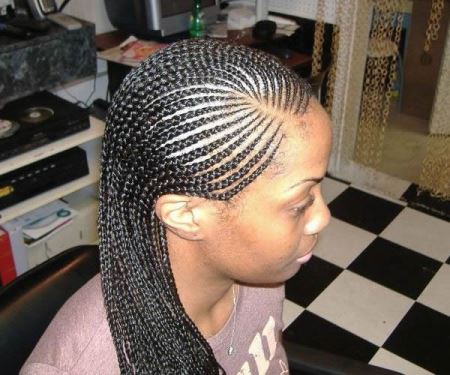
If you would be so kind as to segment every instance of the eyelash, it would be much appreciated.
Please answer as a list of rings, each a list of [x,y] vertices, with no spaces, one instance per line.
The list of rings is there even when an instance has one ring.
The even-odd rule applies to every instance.
[[[308,201],[302,205],[298,207],[294,207],[292,210],[294,214],[295,217],[303,215],[306,211],[314,202],[314,198],[313,196],[309,196]]]

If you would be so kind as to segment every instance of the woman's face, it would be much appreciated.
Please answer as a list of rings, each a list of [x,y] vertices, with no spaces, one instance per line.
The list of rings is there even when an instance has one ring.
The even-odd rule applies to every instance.
[[[287,121],[283,128],[285,136],[274,163],[280,168],[270,168],[244,190],[238,198],[236,204],[229,205],[221,219],[211,223],[205,245],[205,265],[212,267],[217,274],[230,279],[249,284],[267,284],[283,282],[292,277],[309,258],[316,240],[316,236],[329,222],[330,214],[321,194],[320,181],[325,175],[330,152],[331,134],[328,116],[316,100],[311,100],[307,112],[300,118]]]

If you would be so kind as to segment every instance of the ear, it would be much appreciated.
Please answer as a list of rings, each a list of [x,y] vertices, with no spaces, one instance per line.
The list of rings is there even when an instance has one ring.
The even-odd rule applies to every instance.
[[[200,198],[186,196],[182,195],[169,194],[159,197],[155,206],[155,212],[158,217],[170,231],[187,240],[199,240],[203,239],[203,231],[198,219],[202,213],[201,200]]]

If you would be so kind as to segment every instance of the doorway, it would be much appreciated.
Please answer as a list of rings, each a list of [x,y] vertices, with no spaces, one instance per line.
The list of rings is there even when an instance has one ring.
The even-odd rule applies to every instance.
[[[428,137],[431,132],[430,123],[443,55],[450,11],[449,3],[441,1],[442,9],[432,9],[433,2],[426,0],[407,1],[401,11],[404,12],[401,36],[399,43],[399,57],[396,77],[392,90],[391,100],[382,149],[380,162],[377,169],[383,172],[420,185],[423,165],[427,152]],[[426,37],[430,30],[436,30],[434,37],[428,41]],[[439,4],[435,0],[434,5]],[[427,49],[426,54],[423,47]]]
[[[430,141],[434,141],[432,121],[436,88],[440,78],[441,63],[443,59],[450,12],[450,2],[446,0],[428,0],[402,1],[391,0],[375,3],[371,23],[360,108],[361,109],[354,152],[354,160],[366,166],[407,181],[423,185],[425,165],[432,156],[432,164],[437,164],[430,145]],[[433,129],[435,134],[440,130]]]
[[[415,180],[418,176],[406,175],[401,176],[394,170],[393,163],[388,166],[386,161],[382,168],[377,168],[355,160],[354,155],[360,125],[361,103],[373,13],[373,1],[369,0],[358,1],[352,0],[341,0],[346,7],[347,11],[340,26],[341,31],[336,83],[332,113],[334,128],[333,150],[329,170],[331,175],[383,193],[398,199],[410,184],[410,180]],[[430,138],[429,134],[450,133],[449,128],[450,106],[448,105],[450,78],[450,42],[448,36],[450,32],[450,27],[442,28],[445,37],[441,39],[445,44],[436,92],[434,97],[431,118],[428,122],[414,120],[413,116],[400,111],[396,112],[391,110],[388,123],[394,125],[386,128],[396,133],[401,142],[401,147],[396,146],[396,137],[391,134],[383,134],[383,142],[376,143],[382,153],[406,164],[407,155],[398,154],[399,149],[405,148],[414,155],[415,163],[420,158],[423,142],[415,138],[427,139],[428,145]],[[397,84],[392,90],[394,94],[390,99],[390,109],[400,108],[399,101],[403,101],[404,87]],[[389,140],[386,151],[383,146],[386,139]],[[413,168],[401,167],[403,171],[409,171]],[[405,52],[409,50],[408,46],[404,46]],[[412,139],[408,143],[408,134]],[[416,2],[404,1],[411,4]],[[406,53],[402,58],[406,60]],[[394,91],[398,91],[397,98]],[[445,0],[447,6],[449,1]],[[418,142],[422,144],[417,147]]]

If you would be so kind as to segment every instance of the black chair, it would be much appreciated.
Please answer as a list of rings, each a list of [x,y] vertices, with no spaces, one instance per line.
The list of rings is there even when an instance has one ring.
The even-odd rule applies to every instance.
[[[16,375],[51,321],[56,313],[66,300],[99,271],[98,247],[93,245],[86,245],[68,249],[22,275],[0,291],[0,367],[2,375]],[[368,365],[361,362],[290,343],[285,343],[291,374],[357,374],[380,375],[396,374],[395,372]]]
[[[321,104],[324,104],[325,100],[324,95],[323,96],[325,89],[326,91],[326,82],[330,68],[330,66],[327,67],[327,68],[322,71],[317,75],[313,77],[313,76],[308,77],[307,80],[310,84],[311,86],[312,92]]]
[[[56,313],[66,300],[99,271],[98,247],[91,245],[73,247],[61,253],[25,273],[3,288],[0,293],[0,373],[7,375],[17,375],[19,371]]]

